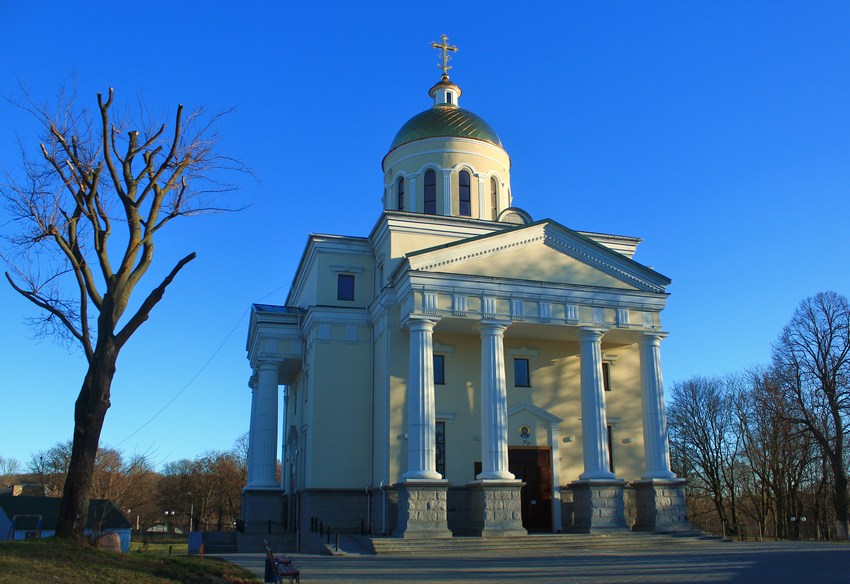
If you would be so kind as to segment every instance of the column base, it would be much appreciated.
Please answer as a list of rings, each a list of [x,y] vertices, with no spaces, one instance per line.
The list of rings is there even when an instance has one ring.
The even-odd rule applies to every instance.
[[[283,514],[284,508],[283,490],[279,488],[266,488],[258,489],[247,487],[242,490],[241,516],[244,533],[279,533],[283,531]]]
[[[569,487],[573,493],[574,511],[574,521],[571,531],[582,533],[600,533],[629,530],[625,519],[624,496],[625,481],[617,479],[613,480],[581,480],[572,482]]]
[[[639,531],[668,532],[685,531],[693,529],[688,520],[685,499],[686,479],[647,479],[631,482],[635,493],[636,515],[634,530]]]
[[[398,494],[398,521],[393,536],[409,539],[451,538],[452,534],[447,527],[447,497],[448,481],[442,480],[420,480],[408,479],[394,485]]]
[[[521,490],[525,483],[518,480],[502,481],[480,480],[468,484],[470,495],[470,533],[475,536],[486,537],[521,536],[527,535],[527,530],[522,526],[521,503]]]

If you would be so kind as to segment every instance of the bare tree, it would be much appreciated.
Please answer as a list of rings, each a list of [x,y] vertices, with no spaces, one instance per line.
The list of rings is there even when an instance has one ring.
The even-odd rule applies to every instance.
[[[158,499],[161,507],[177,511],[179,515],[186,518],[185,525],[193,524],[197,527],[207,529],[214,528],[220,531],[231,527],[239,516],[241,501],[241,491],[246,479],[246,470],[239,460],[239,454],[235,449],[228,452],[214,451],[205,453],[192,460],[184,459],[165,465],[158,487]]]
[[[823,292],[802,301],[774,344],[772,354],[775,373],[782,387],[788,394],[793,405],[788,418],[803,426],[811,433],[829,464],[834,486],[834,505],[837,537],[845,540],[848,536],[848,485],[845,447],[847,438],[846,417],[850,411],[850,306],[846,297],[830,292]]]
[[[12,288],[43,311],[44,316],[38,323],[43,332],[60,334],[81,348],[88,365],[75,405],[72,449],[56,533],[59,537],[82,540],[100,435],[110,402],[110,393],[119,353],[150,314],[178,273],[197,256],[193,251],[175,263],[155,285],[142,289],[141,282],[153,264],[156,235],[176,218],[217,210],[210,205],[210,193],[228,188],[211,182],[216,170],[234,166],[215,152],[216,137],[209,123],[203,124],[200,110],[187,115],[179,105],[172,125],[147,123],[145,107],[140,108],[141,123],[122,115],[112,117],[113,89],[105,98],[99,93],[94,114],[61,96],[55,112],[26,96],[21,105],[35,116],[43,127],[39,156],[34,159],[24,154],[22,178],[10,177],[1,188],[10,216],[21,228],[8,242],[2,256],[11,269],[5,273]],[[131,305],[131,298],[136,290],[141,297]]]
[[[767,532],[768,521],[772,519],[774,534],[779,537],[789,537],[790,517],[800,517],[801,500],[800,496],[815,461],[812,439],[802,426],[789,420],[788,413],[792,405],[768,371],[758,369],[750,372],[748,376],[749,383],[739,392],[734,401],[738,430],[741,436],[741,453],[749,472],[749,479],[745,485],[747,497],[747,511],[756,521],[762,538]]]
[[[737,523],[737,470],[735,464],[739,446],[739,438],[735,430],[733,413],[730,403],[730,391],[728,385],[735,381],[731,377],[722,378],[694,377],[683,382],[673,383],[671,390],[672,398],[668,413],[671,449],[676,454],[674,458],[680,466],[676,471],[685,470],[684,477],[688,479],[691,489],[710,498],[725,533],[732,533]]]
[[[11,457],[7,458],[0,456],[0,487],[7,487],[13,485],[17,480],[21,469],[19,461],[15,458]]]

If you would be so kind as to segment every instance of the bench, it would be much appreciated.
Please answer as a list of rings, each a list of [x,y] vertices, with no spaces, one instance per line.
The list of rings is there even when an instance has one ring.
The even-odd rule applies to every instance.
[[[264,545],[266,553],[266,576],[265,581],[270,583],[269,575],[274,578],[273,582],[276,584],[282,584],[285,580],[292,584],[300,584],[300,570],[292,564],[291,560],[285,556],[275,556],[271,549],[269,542],[264,539]]]

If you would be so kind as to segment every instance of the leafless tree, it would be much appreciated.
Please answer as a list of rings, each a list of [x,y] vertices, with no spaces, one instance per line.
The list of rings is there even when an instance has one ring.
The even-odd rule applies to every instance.
[[[213,451],[204,453],[192,460],[184,459],[166,465],[158,485],[158,499],[162,508],[177,511],[178,515],[185,518],[185,528],[192,522],[196,528],[223,530],[230,527],[239,517],[241,501],[241,491],[246,481],[246,470],[239,460],[239,454],[235,449],[228,452]]]
[[[732,533],[737,523],[737,501],[738,491],[736,461],[739,445],[739,438],[735,430],[728,385],[732,382],[731,378],[694,377],[683,382],[673,383],[671,390],[672,398],[668,413],[671,448],[680,467],[675,470],[688,479],[691,489],[710,498],[725,532]]]
[[[847,439],[846,417],[850,411],[850,307],[847,298],[833,292],[823,292],[802,301],[774,344],[772,354],[774,370],[781,387],[788,395],[793,406],[788,416],[790,420],[803,426],[810,432],[829,464],[834,487],[834,506],[837,538],[844,539],[848,538],[848,491],[847,464],[845,448]]]
[[[800,495],[816,461],[811,437],[802,426],[789,420],[788,413],[792,405],[778,386],[769,371],[758,369],[748,373],[748,382],[737,395],[734,402],[738,431],[741,437],[741,455],[746,464],[749,480],[745,482],[746,500],[745,510],[755,519],[762,537],[768,532],[768,522],[772,521],[772,533],[779,537],[789,537],[790,517],[800,517],[801,500]]]
[[[43,130],[38,157],[28,157],[25,148],[21,175],[8,177],[0,189],[10,215],[20,229],[8,239],[1,255],[9,267],[5,275],[14,290],[41,309],[44,316],[36,324],[43,332],[59,334],[80,347],[88,365],[74,408],[74,435],[56,535],[81,541],[100,437],[120,351],[151,313],[179,272],[197,256],[189,252],[149,286],[141,283],[153,265],[156,236],[177,218],[219,210],[212,205],[212,194],[229,188],[213,181],[221,169],[235,166],[216,152],[217,138],[211,125],[218,116],[205,117],[200,110],[187,114],[180,104],[171,125],[150,122],[144,105],[137,116],[113,114],[113,89],[106,96],[98,94],[94,113],[61,96],[55,109],[38,104],[26,94],[20,104],[37,118]]]
[[[11,457],[7,458],[0,455],[0,487],[6,487],[10,486],[16,482],[21,469],[19,461],[15,458]]]

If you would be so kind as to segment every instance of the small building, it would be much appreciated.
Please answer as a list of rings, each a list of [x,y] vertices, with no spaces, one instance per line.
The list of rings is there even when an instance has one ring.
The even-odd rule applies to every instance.
[[[61,498],[23,495],[15,496],[11,493],[0,494],[0,540],[21,540],[53,537],[56,527],[58,521]],[[128,552],[130,547],[131,524],[116,505],[111,500],[93,499],[89,501],[88,517],[84,534],[89,537],[94,534],[99,537],[114,532],[119,536],[122,552]]]
[[[246,533],[284,525],[305,535],[317,525],[410,538],[519,535],[534,532],[685,529],[684,483],[670,469],[661,369],[662,314],[670,279],[634,259],[640,238],[574,230],[552,219],[535,219],[515,204],[510,181],[511,160],[495,130],[483,119],[458,105],[462,92],[445,71],[428,93],[434,104],[402,125],[383,160],[382,209],[369,236],[310,235],[284,305],[253,305],[247,347],[253,373],[247,485],[243,493],[242,519]],[[636,517],[629,525],[624,514],[624,491],[634,492]],[[279,431],[284,439],[282,481],[275,479]],[[283,421],[278,418],[280,385],[283,389]],[[529,192],[526,197],[554,195]]]

